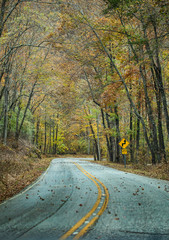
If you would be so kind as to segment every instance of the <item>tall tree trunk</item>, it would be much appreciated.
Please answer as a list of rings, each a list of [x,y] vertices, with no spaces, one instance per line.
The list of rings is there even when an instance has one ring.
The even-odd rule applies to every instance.
[[[156,45],[155,48],[155,54],[156,64],[151,54],[150,53],[150,57],[152,61],[152,65],[153,65],[156,76],[157,82],[157,86],[159,90],[160,95],[162,98],[164,113],[165,118],[166,122],[167,131],[168,135],[168,140],[169,138],[169,116],[167,102],[164,86],[163,87],[162,70],[160,61],[159,52],[159,38],[157,32],[157,20],[151,14],[151,19],[154,30],[154,36]],[[150,50],[150,47],[149,48]]]
[[[109,134],[109,143],[110,153],[109,151],[110,157],[110,161],[113,162],[114,162],[113,146],[113,136],[112,138],[111,134]],[[111,129],[111,124],[110,123],[109,116],[106,112],[106,119],[108,128]]]
[[[15,136],[15,139],[18,140],[19,136],[19,121],[21,109],[20,104],[21,106],[21,102],[19,98],[18,104],[18,108],[16,120]],[[21,96],[24,84],[23,81],[20,88],[20,92],[19,96]],[[16,148],[18,145],[16,140],[16,142]]]
[[[55,137],[54,151],[54,154],[56,154],[57,149],[57,145],[58,131],[58,126],[59,128],[58,124],[56,124]]]
[[[159,89],[162,97],[163,105],[164,114],[166,122],[166,126],[168,135],[168,140],[169,138],[169,116],[167,102],[165,93],[162,80],[160,75],[159,77]]]
[[[97,161],[96,150],[96,146],[94,140],[93,141],[93,151],[94,161]]]
[[[90,153],[90,147],[91,143],[90,145],[91,142],[89,134],[90,136],[90,130],[88,126],[87,129],[87,146],[88,144],[87,151],[88,156]]]
[[[157,87],[159,92],[159,96],[162,98],[163,106],[164,114],[166,122],[167,134],[169,140],[169,116],[167,102],[164,88],[162,78],[161,67],[160,63],[158,63],[158,68],[154,63],[154,68],[156,76],[157,82],[156,87]],[[160,105],[159,111],[160,110],[161,113],[161,107]],[[157,61],[159,62],[159,60]],[[161,105],[161,103],[159,104]]]
[[[153,69],[151,68],[152,75],[154,84],[156,100],[157,107],[158,123],[158,131],[159,147],[159,151],[161,156],[161,160],[162,158],[166,163],[166,156],[164,140],[163,130],[162,123],[162,105],[161,94],[159,89],[157,85],[159,83],[157,83],[155,75]]]
[[[55,122],[53,122],[53,132],[52,143],[53,151],[52,149],[53,154],[55,154],[54,151],[55,137]]]
[[[155,50],[155,54],[156,64],[150,47],[150,46],[146,28],[142,18],[142,21],[144,36],[146,40],[146,45],[145,43],[146,48],[151,64],[151,70],[154,82],[155,93],[156,97],[157,106],[158,118],[158,123],[159,143],[159,149],[157,149],[158,153],[157,152],[158,162],[162,161],[161,160],[161,158],[166,160],[166,156],[165,149],[163,133],[162,126],[161,100],[161,96],[163,96],[164,114],[166,118],[166,123],[167,127],[168,137],[169,139],[169,117],[167,108],[167,104],[165,94],[165,90],[164,92],[162,77],[161,66],[159,58],[159,49],[158,38],[156,28],[156,19],[154,22],[154,19],[151,15],[152,26],[153,24],[154,30],[155,41],[156,45]],[[158,146],[153,146],[156,147]]]
[[[6,76],[5,81],[5,85],[4,100],[4,118],[3,133],[3,144],[5,145],[7,144],[7,140],[8,126],[8,105],[9,91],[8,87],[9,83],[9,78],[10,77]]]
[[[99,116],[97,113],[96,115],[97,129],[97,140],[98,152],[98,156],[99,156],[98,160],[100,161],[101,160],[101,156],[100,143],[99,129]]]
[[[34,89],[36,85],[37,81],[38,80],[36,80],[33,85],[29,95],[28,101],[26,106],[25,109],[21,122],[19,128],[15,137],[15,138],[17,141],[20,135],[21,131],[21,130],[23,126],[26,116],[28,109],[31,103],[32,98],[34,93]]]
[[[97,140],[95,134],[91,121],[89,119],[89,123],[93,138],[94,146],[97,159],[98,161],[99,159],[99,152]]]
[[[145,76],[144,75],[141,65],[140,66],[140,72],[143,82],[145,98],[146,103],[147,107],[147,112],[149,120],[150,128],[152,136],[152,149],[154,152],[155,159],[154,157],[153,164],[157,163],[156,162],[156,157],[157,159],[157,161],[160,162],[159,145],[158,146],[157,130],[155,121],[153,116],[153,112],[150,100],[148,94],[147,85],[147,81]]]
[[[119,121],[118,108],[117,104],[115,104],[114,111],[116,115],[115,123],[116,125],[116,162],[120,162],[120,147],[119,143],[120,141],[120,128],[119,124],[120,126]]]
[[[130,160],[132,163],[134,159],[133,148],[133,111],[131,103],[130,104],[130,121],[129,119],[130,125],[129,123],[130,127],[130,139],[129,137],[130,141]],[[132,84],[130,79],[130,95],[132,98]],[[129,59],[130,61],[130,56]]]
[[[135,162],[138,163],[139,150],[140,144],[140,120],[138,117],[136,120],[136,151],[135,158]],[[141,91],[139,87],[137,105],[138,112],[140,115],[141,111]]]
[[[51,129],[51,125],[50,123],[49,132],[49,153],[51,153],[51,141],[52,133]]]
[[[111,161],[111,157],[110,159],[111,154],[111,150],[108,136],[106,132],[105,133],[107,148],[107,149],[109,160],[110,161]],[[101,109],[102,123],[105,131],[107,129],[106,126],[104,112],[102,108],[99,109]]]
[[[99,160],[99,151],[98,147],[97,138],[96,138],[94,130],[92,124],[91,120],[88,118],[88,120],[91,131],[93,137],[94,149],[95,149],[94,153],[96,153],[97,160]],[[87,111],[84,105],[84,110],[86,114],[87,117],[88,115]],[[95,155],[94,158],[95,160]],[[90,113],[90,110],[89,111]]]
[[[36,131],[36,146],[39,147],[39,133],[40,121],[40,117],[37,117]]]
[[[159,143],[160,149],[159,149],[161,157],[161,159],[165,161],[165,162],[167,161],[166,158],[165,146],[164,141],[163,131],[162,124],[162,112],[160,99],[159,99],[157,104],[158,114],[158,133]]]
[[[139,149],[140,143],[140,120],[141,119],[137,118],[137,122],[136,135],[136,157],[137,157]],[[137,104],[138,112],[140,115],[141,109],[141,94],[140,85],[139,87],[138,96],[138,100]]]
[[[46,154],[47,150],[47,127],[46,114],[45,116],[45,127],[44,131],[45,129],[44,136],[44,154]]]
[[[20,103],[19,101],[17,115],[16,119],[16,123],[15,136],[16,141],[19,137],[19,121],[21,109],[20,104]]]
[[[130,105],[130,139],[129,137],[130,141],[130,161],[133,162],[134,158],[133,154],[134,156],[133,151],[133,112],[131,104]]]

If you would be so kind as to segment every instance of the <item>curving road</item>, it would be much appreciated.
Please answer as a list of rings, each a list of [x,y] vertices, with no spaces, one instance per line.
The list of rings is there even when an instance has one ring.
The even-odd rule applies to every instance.
[[[37,181],[22,192],[9,200],[0,205],[0,240],[45,240],[68,239],[79,239],[92,240],[96,239],[107,240],[169,240],[169,182],[140,176],[116,170],[76,158],[53,159],[47,170]]]

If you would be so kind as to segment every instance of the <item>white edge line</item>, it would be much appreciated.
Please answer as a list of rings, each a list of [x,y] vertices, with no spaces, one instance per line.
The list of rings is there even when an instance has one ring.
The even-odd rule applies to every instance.
[[[51,168],[51,162],[50,164],[46,171],[36,180],[35,181],[33,184],[28,185],[28,187],[26,187],[26,189],[22,191],[21,189],[21,192],[8,199],[1,203],[0,202],[0,206],[6,204],[7,202],[12,200],[18,197],[23,194],[29,190],[33,187],[39,182],[43,179],[49,170],[50,166]]]

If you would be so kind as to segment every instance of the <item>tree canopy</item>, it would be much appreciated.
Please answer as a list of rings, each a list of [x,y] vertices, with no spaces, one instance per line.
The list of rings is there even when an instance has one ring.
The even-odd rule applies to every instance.
[[[150,162],[154,163],[167,162],[169,145],[169,64],[168,60],[169,46],[169,3],[165,0],[161,1],[155,0],[142,1],[138,0],[101,0],[97,1],[83,0],[60,1],[50,0],[35,1],[17,0],[0,0],[0,136],[3,144],[7,146],[9,137],[15,138],[15,148],[19,138],[25,138],[33,143],[45,154],[81,153],[94,154],[95,159],[100,160],[106,158],[113,162],[121,162],[123,157],[119,143],[123,137],[131,143],[128,147],[129,153],[129,161],[136,163],[140,162],[145,163]]]

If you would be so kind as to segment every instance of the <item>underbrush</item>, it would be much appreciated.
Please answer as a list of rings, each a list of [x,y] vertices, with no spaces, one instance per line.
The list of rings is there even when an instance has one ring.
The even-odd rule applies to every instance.
[[[125,164],[119,163],[114,163],[106,161],[95,161],[95,163],[98,163],[105,166],[109,166],[109,167],[117,169],[123,171],[127,172],[141,175],[150,177],[164,180],[168,180],[169,182],[169,163],[162,163],[154,165],[150,164],[145,165],[145,164],[143,165],[139,163],[137,164],[127,164],[126,169],[124,165]]]
[[[51,160],[50,158],[45,158],[41,159],[41,155],[39,150],[37,149],[31,144],[23,140],[19,140],[18,144],[16,149],[15,141],[11,138],[8,146],[0,145],[0,202],[1,202],[19,192],[33,181],[37,179],[48,166]]]

